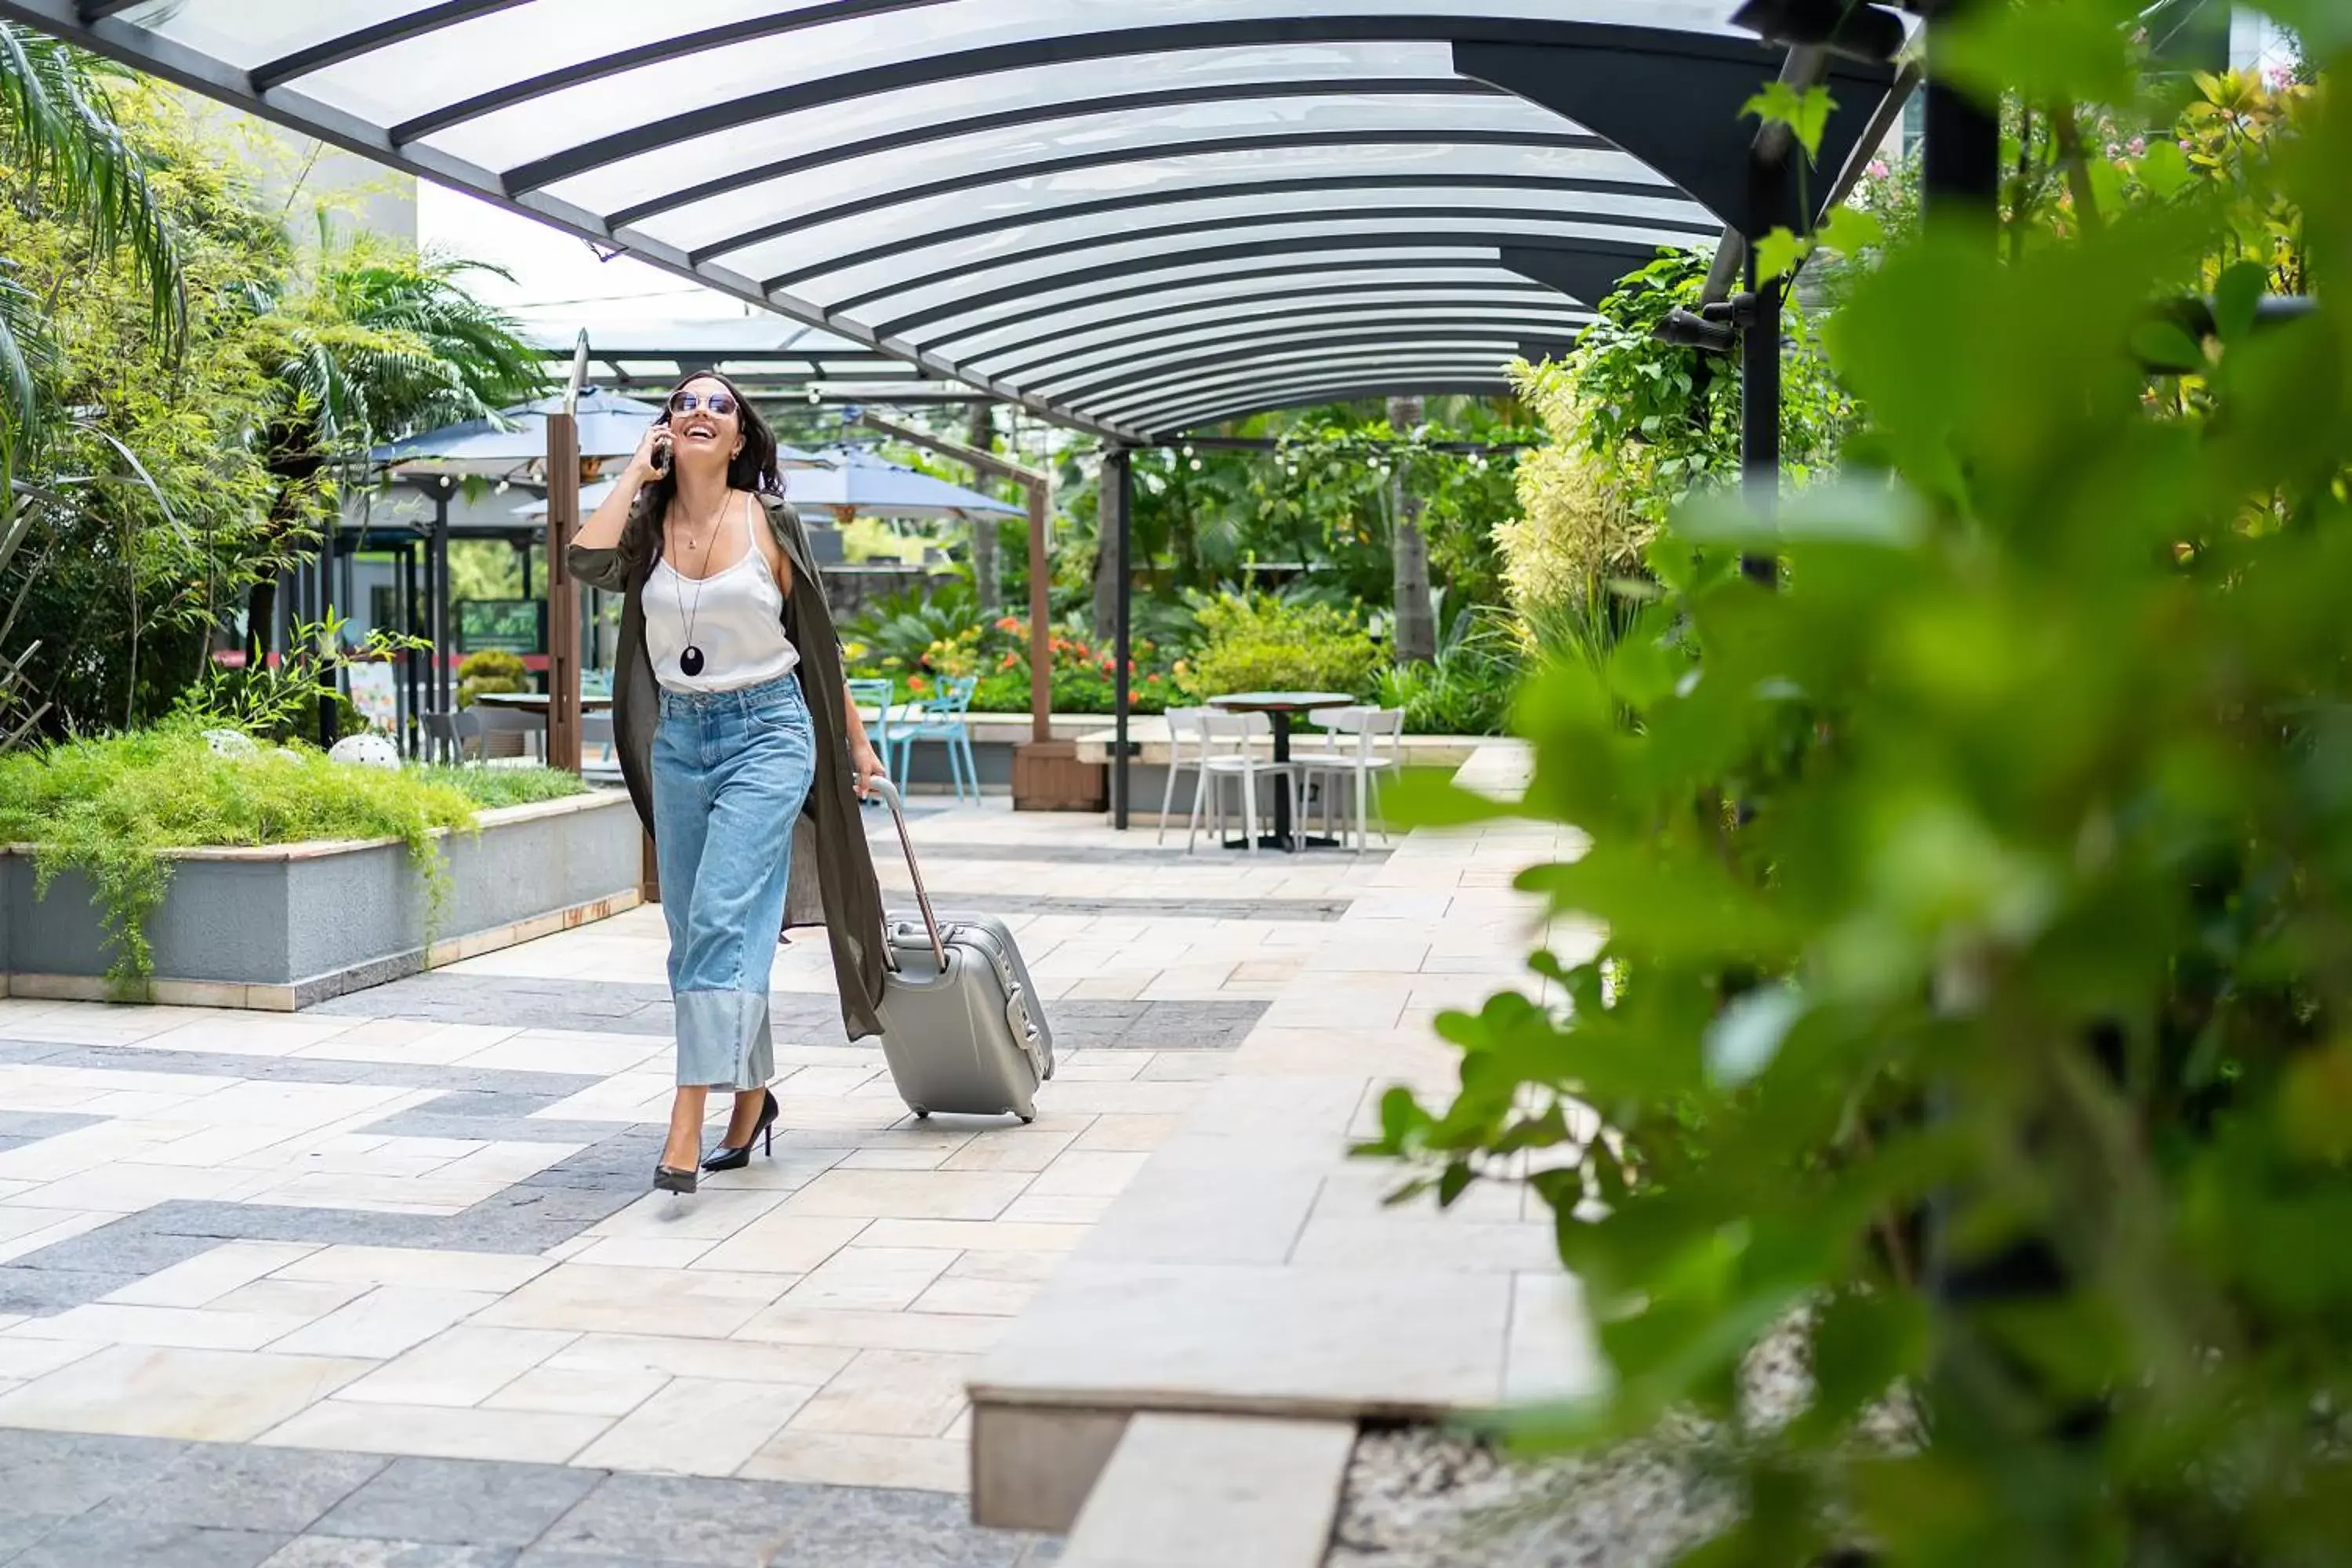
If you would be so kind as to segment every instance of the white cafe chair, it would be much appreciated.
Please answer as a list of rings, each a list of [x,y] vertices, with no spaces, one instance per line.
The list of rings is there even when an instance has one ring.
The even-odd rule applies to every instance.
[[[1359,854],[1368,847],[1370,824],[1380,818],[1382,843],[1391,842],[1380,804],[1381,777],[1402,773],[1404,713],[1401,709],[1351,706],[1314,711],[1312,719],[1330,738],[1329,745],[1293,752],[1292,764],[1319,796],[1325,837],[1343,837],[1335,828],[1335,807],[1343,782],[1351,786],[1353,831]]]
[[[1272,721],[1264,713],[1232,713],[1207,709],[1200,713],[1195,766],[1199,773],[1188,830],[1187,853],[1192,853],[1205,810],[1210,816],[1212,832],[1222,845],[1226,825],[1225,784],[1238,784],[1245,848],[1254,854],[1258,847],[1258,792],[1261,780],[1270,780],[1297,770],[1259,754],[1255,742],[1272,734]]]
[[[1180,773],[1190,770],[1197,773],[1200,761],[1200,720],[1206,710],[1198,708],[1169,709],[1164,714],[1169,738],[1169,757],[1159,829],[1154,844],[1163,844]]]

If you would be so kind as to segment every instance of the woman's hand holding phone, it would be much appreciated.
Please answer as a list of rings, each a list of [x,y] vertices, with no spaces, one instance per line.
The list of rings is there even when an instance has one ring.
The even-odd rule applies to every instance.
[[[640,485],[667,476],[671,462],[671,439],[666,417],[655,422],[646,433],[629,464],[629,476]]]

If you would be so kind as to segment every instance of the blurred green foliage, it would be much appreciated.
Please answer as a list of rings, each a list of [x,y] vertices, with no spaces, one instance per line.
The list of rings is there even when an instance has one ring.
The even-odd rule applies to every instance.
[[[1202,605],[1196,613],[1202,641],[1190,658],[1175,665],[1175,682],[1180,691],[1193,702],[1238,692],[1280,689],[1343,692],[1355,697],[1368,692],[1383,654],[1354,612],[1325,604],[1291,601],[1262,595],[1227,595]]]
[[[1581,859],[1529,869],[1520,887],[1606,928],[1595,956],[1534,955],[1535,984],[1439,1025],[1464,1049],[1460,1094],[1433,1109],[1393,1092],[1375,1150],[1413,1161],[1444,1200],[1529,1159],[1615,1375],[1604,1398],[1523,1418],[1529,1441],[1597,1441],[1653,1431],[1672,1411],[1705,1414],[1746,1505],[1740,1523],[1685,1561],[1780,1568],[1835,1559],[1934,1568],[2301,1568],[2352,1563],[2352,678],[2344,605],[2352,600],[2352,116],[2327,87],[2352,39],[2352,6],[2293,0],[2270,7],[2317,52],[2319,89],[2273,115],[2197,112],[2178,180],[2080,134],[2101,112],[2160,126],[2180,105],[2135,100],[2134,6],[2116,0],[1981,5],[1957,59],[1973,82],[2024,89],[2059,174],[2008,222],[1941,212],[1847,280],[1824,341],[1869,420],[1838,481],[1798,491],[1765,519],[1722,497],[1685,509],[1648,555],[1662,590],[1604,658],[1553,665],[1519,704],[1535,765],[1521,812],[1590,833]],[[1786,1426],[1741,1412],[1738,1365],[1761,1336],[1795,1320],[1811,1347],[1811,1405]],[[1861,1417],[1892,1397],[1922,1415],[1912,1442],[1858,1442]],[[1938,1289],[2018,1258],[2042,1261],[2044,1289]],[[2257,327],[2257,298],[2292,276],[2320,301],[2299,320]],[[1465,821],[1500,809],[1469,794],[1423,791],[1425,819]],[[2172,303],[2210,289],[2212,331],[2189,331]],[[1778,588],[1742,576],[1742,552],[1778,552]]]

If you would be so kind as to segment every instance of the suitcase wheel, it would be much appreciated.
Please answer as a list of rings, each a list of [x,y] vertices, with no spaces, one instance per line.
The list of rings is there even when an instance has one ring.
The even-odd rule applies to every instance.
[[[920,1107],[909,1107],[913,1114],[918,1120],[928,1120],[931,1114],[929,1109]]]
[[[1020,1114],[1018,1118],[1021,1122],[1025,1125],[1034,1123],[1035,1118],[1034,1114]]]

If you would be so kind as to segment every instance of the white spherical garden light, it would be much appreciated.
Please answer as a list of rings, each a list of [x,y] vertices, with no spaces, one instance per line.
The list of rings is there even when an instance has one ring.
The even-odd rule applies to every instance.
[[[336,742],[329,752],[330,759],[341,763],[395,770],[402,766],[402,759],[397,748],[388,737],[378,731],[368,731],[347,736]]]

